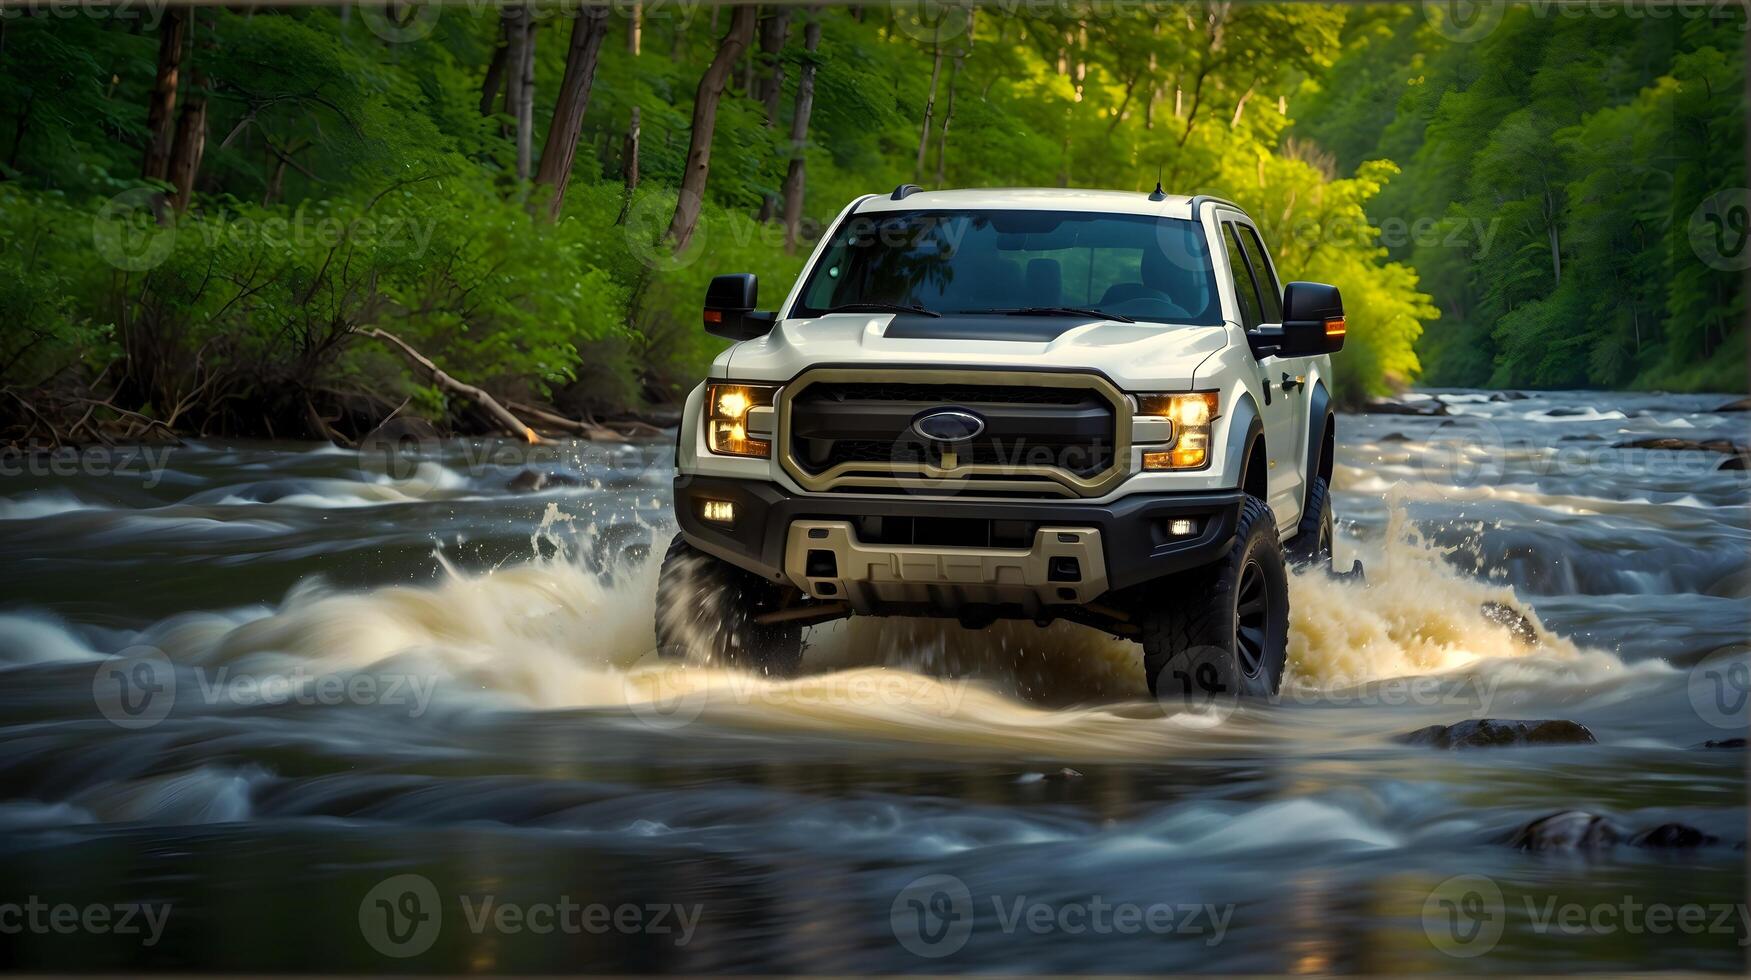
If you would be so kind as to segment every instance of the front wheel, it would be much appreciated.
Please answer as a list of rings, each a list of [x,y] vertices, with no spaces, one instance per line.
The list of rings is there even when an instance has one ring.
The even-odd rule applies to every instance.
[[[790,623],[760,623],[757,617],[781,608],[784,595],[781,587],[692,547],[677,533],[664,558],[657,587],[655,630],[659,657],[709,664],[725,664],[755,669],[771,675],[786,676],[793,674],[802,660],[801,626]]]
[[[1289,610],[1287,573],[1283,551],[1269,506],[1251,495],[1244,500],[1230,551],[1214,564],[1145,585],[1134,603],[1150,693],[1159,699],[1183,696],[1203,702],[1238,696],[1268,697],[1278,692],[1286,661]]]

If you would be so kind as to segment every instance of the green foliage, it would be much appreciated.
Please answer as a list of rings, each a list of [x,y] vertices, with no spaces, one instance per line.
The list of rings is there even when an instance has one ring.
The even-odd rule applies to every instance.
[[[774,60],[751,54],[735,70],[718,113],[707,198],[692,250],[676,257],[661,242],[687,155],[694,90],[728,23],[706,7],[649,5],[639,55],[626,45],[626,8],[613,8],[560,219],[538,220],[541,193],[515,180],[514,122],[482,84],[501,35],[497,9],[445,7],[425,38],[389,42],[359,9],[203,9],[197,16],[179,98],[207,97],[207,142],[192,210],[168,224],[139,177],[158,50],[157,24],[28,15],[6,21],[0,80],[0,313],[13,328],[0,344],[7,381],[32,384],[69,367],[94,375],[119,355],[136,404],[176,405],[201,392],[207,426],[251,430],[237,404],[266,404],[264,425],[297,424],[311,403],[368,421],[405,401],[443,411],[443,396],[395,350],[363,334],[378,327],[404,339],[453,374],[513,399],[549,397],[601,412],[680,398],[723,345],[699,330],[698,299],[712,273],[755,271],[768,306],[789,290],[812,243],[787,253],[780,224],[755,217],[778,193],[793,151],[807,162],[804,231],[816,235],[849,199],[898,184],[1090,186],[1219,194],[1244,204],[1262,223],[1284,278],[1332,281],[1344,291],[1351,331],[1339,364],[1339,398],[1349,405],[1419,379],[1472,384],[1717,384],[1729,374],[1709,366],[1743,348],[1739,277],[1695,260],[1690,215],[1706,194],[1745,184],[1738,23],[1695,17],[1652,23],[1507,10],[1496,30],[1475,44],[1446,41],[1415,7],[1189,3],[979,10],[972,22],[933,7],[792,10],[789,41]],[[534,148],[541,149],[563,70],[571,13],[543,7],[538,14]],[[155,262],[135,267],[88,233],[120,201],[132,203],[130,241],[173,243]],[[804,59],[818,67],[806,145],[789,146],[790,115]],[[634,108],[641,118],[638,192],[623,187],[625,133]],[[749,88],[774,64],[784,67],[784,95],[774,119]],[[802,52],[803,22],[821,17],[820,51]]]
[[[0,336],[0,377],[26,388],[47,380],[87,358],[100,361],[114,355],[111,325],[94,321],[80,312],[75,298],[89,291],[93,283],[80,281],[75,271],[90,267],[82,251],[88,246],[89,217],[66,204],[58,193],[26,194],[0,183],[0,322],[9,325]]]
[[[1495,29],[1473,43],[1445,41],[1414,7],[1357,12],[1345,26],[1344,48],[1328,77],[1315,81],[1295,133],[1330,150],[1345,167],[1372,156],[1399,160],[1405,172],[1367,206],[1375,221],[1437,222],[1443,233],[1394,244],[1390,256],[1415,266],[1444,319],[1425,334],[1419,349],[1432,382],[1449,385],[1698,387],[1743,390],[1743,279],[1737,271],[1708,259],[1691,241],[1693,215],[1710,196],[1744,186],[1744,13],[1736,8],[1671,8],[1664,17],[1565,15],[1560,7],[1506,7]]]

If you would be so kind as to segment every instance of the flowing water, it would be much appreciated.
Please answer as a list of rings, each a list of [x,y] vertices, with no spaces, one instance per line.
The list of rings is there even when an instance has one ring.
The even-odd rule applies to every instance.
[[[1751,477],[1708,453],[1611,449],[1629,437],[1740,438],[1745,415],[1710,412],[1723,398],[1642,394],[1407,395],[1448,405],[1445,417],[1345,416],[1335,477],[1340,559],[1366,562],[1367,585],[1296,577],[1288,681],[1276,701],[1194,713],[1168,711],[1146,699],[1136,648],[1077,628],[860,620],[812,630],[801,677],[785,680],[657,662],[651,652],[655,548],[668,542],[668,448],[442,443],[420,465],[328,448],[203,444],[104,459],[7,460],[0,514],[0,967],[231,970],[934,972],[1334,972],[1739,969],[1745,960],[1745,754],[1703,744],[1743,735],[1746,715]],[[1636,831],[1679,821],[1720,839],[1711,846],[1522,852],[1505,841],[1530,819],[1574,808]],[[1598,744],[1447,751],[1395,742],[1396,734],[1475,717],[1575,720]],[[506,489],[524,465],[576,478],[534,494]]]

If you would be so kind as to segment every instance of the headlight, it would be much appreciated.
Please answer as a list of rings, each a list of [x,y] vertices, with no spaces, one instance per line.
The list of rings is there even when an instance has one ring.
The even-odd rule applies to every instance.
[[[756,407],[771,406],[776,386],[740,384],[710,384],[707,389],[706,423],[708,447],[714,454],[766,458],[772,453],[770,440],[749,437],[747,426],[749,412]]]
[[[1143,454],[1143,469],[1148,470],[1183,470],[1203,468],[1208,465],[1211,428],[1212,421],[1219,416],[1219,398],[1216,392],[1145,394],[1138,396],[1138,414],[1170,418],[1173,422],[1175,440],[1167,450],[1147,451]]]

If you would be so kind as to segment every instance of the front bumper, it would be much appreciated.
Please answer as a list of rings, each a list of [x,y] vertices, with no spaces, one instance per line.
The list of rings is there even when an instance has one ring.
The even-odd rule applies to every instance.
[[[843,522],[848,526],[837,552],[959,556],[987,555],[1006,548],[1027,550],[1041,529],[1097,531],[1090,554],[1105,568],[1087,568],[1084,580],[1117,590],[1215,561],[1230,548],[1243,494],[1237,491],[1129,495],[1107,504],[985,498],[948,500],[904,496],[792,495],[770,482],[684,475],[675,479],[676,516],[684,537],[692,546],[777,583],[796,584],[802,570],[786,568],[792,527],[796,522]],[[733,504],[735,519],[730,526],[707,521],[702,517],[707,500]],[[1177,518],[1194,521],[1195,533],[1174,536],[1169,527]],[[1080,587],[1070,604],[1088,601]]]

